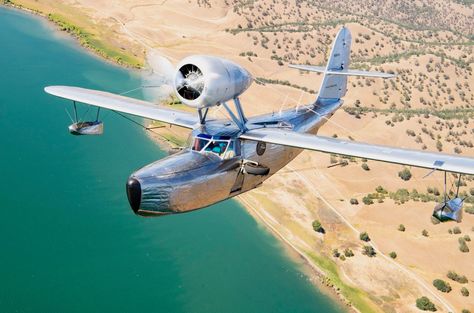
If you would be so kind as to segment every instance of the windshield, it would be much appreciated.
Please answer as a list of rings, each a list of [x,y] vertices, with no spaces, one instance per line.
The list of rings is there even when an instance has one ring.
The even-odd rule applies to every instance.
[[[212,136],[205,134],[198,134],[194,139],[192,146],[192,150],[195,151],[207,153],[212,153],[217,155],[222,158],[230,158],[235,156],[234,147],[233,141],[229,137],[225,136]]]

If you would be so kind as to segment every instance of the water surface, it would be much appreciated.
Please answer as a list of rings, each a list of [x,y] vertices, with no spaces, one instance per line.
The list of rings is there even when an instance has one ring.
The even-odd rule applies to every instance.
[[[234,201],[227,201],[193,213],[154,219],[147,219],[134,216],[128,206],[124,185],[129,174],[138,168],[165,155],[148,138],[143,130],[112,113],[104,114],[105,134],[99,137],[73,137],[66,132],[69,118],[64,109],[72,107],[67,101],[54,98],[43,92],[43,86],[55,84],[75,85],[117,92],[129,90],[141,84],[137,74],[104,62],[78,48],[73,41],[55,33],[41,19],[17,11],[0,8],[0,298],[0,312],[341,312],[336,304],[317,290],[302,273],[300,266],[288,258],[279,242],[263,229]]]

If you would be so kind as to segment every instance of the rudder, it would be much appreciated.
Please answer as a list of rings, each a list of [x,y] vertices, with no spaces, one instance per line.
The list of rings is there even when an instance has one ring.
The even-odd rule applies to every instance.
[[[350,58],[351,42],[352,38],[349,30],[347,27],[343,27],[338,33],[334,42],[326,68],[326,72],[331,71],[335,72],[344,70],[349,68]],[[318,99],[323,98],[340,99],[346,94],[347,88],[347,76],[343,75],[334,75],[325,73],[319,91]]]

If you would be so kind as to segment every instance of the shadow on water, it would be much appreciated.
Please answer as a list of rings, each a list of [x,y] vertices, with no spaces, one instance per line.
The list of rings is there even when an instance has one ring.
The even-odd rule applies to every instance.
[[[128,206],[124,188],[127,177],[134,170],[164,155],[139,128],[112,113],[105,116],[105,134],[99,137],[73,137],[66,132],[69,120],[64,107],[71,107],[67,101],[53,98],[42,91],[44,86],[54,84],[76,85],[116,92],[132,89],[140,84],[139,77],[134,73],[101,61],[78,49],[72,42],[53,35],[40,19],[17,11],[0,8],[0,146],[0,241],[1,245],[0,260],[0,307],[2,312],[289,312],[340,312],[338,306],[311,285],[295,263],[288,259],[278,242],[258,225],[235,201],[227,201],[202,211],[158,219],[145,219],[134,216]]]

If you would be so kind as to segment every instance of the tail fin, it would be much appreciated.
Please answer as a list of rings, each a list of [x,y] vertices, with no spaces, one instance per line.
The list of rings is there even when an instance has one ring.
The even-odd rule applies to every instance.
[[[326,72],[331,71],[337,72],[349,68],[351,44],[352,39],[350,31],[344,26],[338,33],[334,41],[333,45],[324,76],[320,88],[318,98],[333,98],[340,99],[346,94],[347,86],[347,76],[333,75]]]
[[[351,43],[352,37],[348,28],[343,27],[338,33],[334,41],[330,56],[326,68],[322,67],[305,65],[289,65],[293,68],[315,72],[323,73],[324,75],[320,88],[318,96],[318,100],[323,99],[340,99],[346,94],[347,88],[347,76],[365,76],[387,78],[395,77],[395,75],[385,73],[354,70],[349,70]]]

